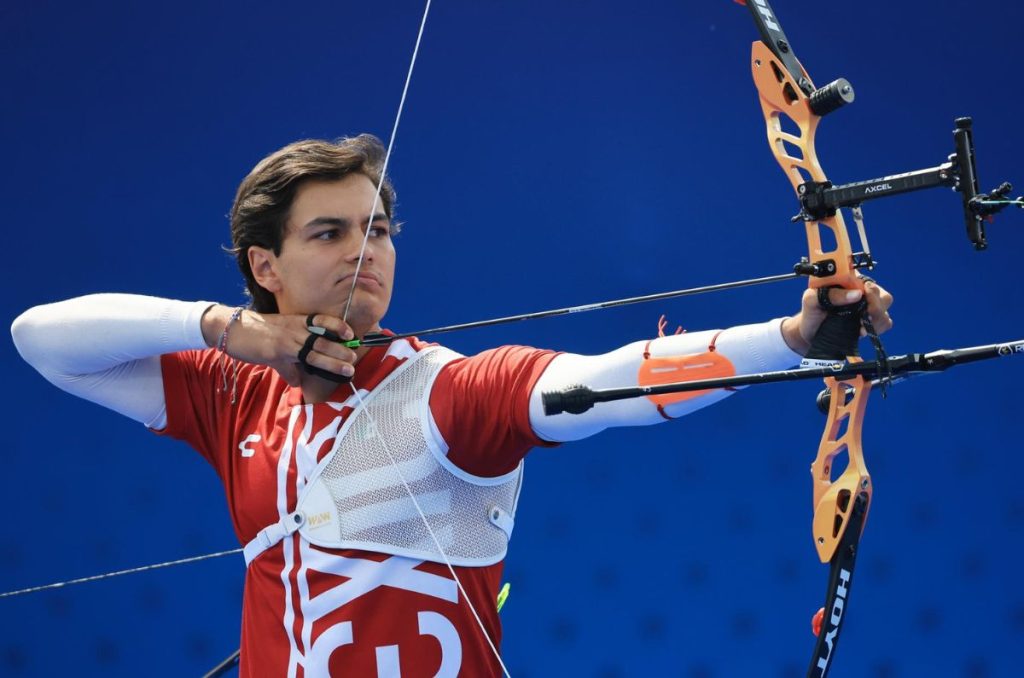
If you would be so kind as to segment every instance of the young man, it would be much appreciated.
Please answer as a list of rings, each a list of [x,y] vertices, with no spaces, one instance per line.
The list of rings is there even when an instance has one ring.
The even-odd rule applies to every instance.
[[[797,362],[824,316],[813,293],[805,293],[800,314],[762,324],[658,338],[598,356],[574,355],[508,345],[469,358],[414,338],[392,341],[388,346],[347,348],[324,333],[346,339],[383,331],[380,324],[392,299],[395,265],[394,191],[382,176],[383,147],[367,135],[334,143],[315,141],[293,143],[261,161],[240,186],[231,215],[232,242],[253,303],[246,309],[127,295],[93,295],[30,309],[15,321],[12,332],[21,355],[53,383],[191,445],[212,464],[224,484],[233,523],[247,560],[240,675],[325,675],[479,676],[500,675],[500,627],[495,602],[520,486],[523,460],[529,449],[584,438],[611,426],[646,425],[677,417],[726,397],[724,390],[655,403],[644,398],[599,405],[583,415],[544,416],[540,393],[578,383],[597,388],[633,384],[645,360],[714,354],[715,363],[736,374],[786,368]],[[864,289],[875,328],[888,330],[890,295],[871,283]],[[862,292],[832,291],[834,304],[854,302]]]

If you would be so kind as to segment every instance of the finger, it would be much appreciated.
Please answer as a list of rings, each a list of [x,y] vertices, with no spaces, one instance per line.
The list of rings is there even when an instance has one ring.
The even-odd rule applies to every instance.
[[[894,299],[892,295],[883,288],[878,288],[877,301],[876,305],[883,311],[887,310],[892,306]]]
[[[888,311],[893,302],[893,297],[883,288],[873,282],[867,282],[865,288],[866,296],[868,303],[867,313],[872,325],[879,334],[884,333],[893,327],[893,321]]]
[[[346,377],[351,377],[354,373],[354,366],[349,363],[319,352],[313,351],[306,356],[306,364],[326,371]]]
[[[342,344],[323,338],[317,338],[314,343],[312,348],[314,353],[319,353],[342,362],[354,365],[357,358],[355,351],[346,347]]]
[[[893,296],[884,288],[873,281],[867,281],[865,284],[865,293],[870,307],[876,307],[886,311],[893,303]]]
[[[821,312],[822,310],[818,303],[817,290],[808,288],[804,290],[801,299],[802,310],[805,312]]]
[[[871,322],[877,333],[881,334],[892,329],[894,322],[889,314],[884,312],[877,316],[871,316]]]
[[[891,324],[891,317],[887,310],[887,306],[880,302],[869,304],[867,310],[867,315],[872,322],[878,324],[882,324],[887,321]]]
[[[299,350],[298,356],[300,363],[336,374],[348,377],[354,373],[354,365],[356,361],[356,356],[355,352],[342,345],[324,337],[317,337],[311,334],[307,334],[307,339]]]
[[[892,329],[894,322],[889,313],[882,312],[878,314],[869,315],[868,318],[872,328],[876,334],[880,335]],[[862,327],[860,335],[863,337],[867,335],[866,328]]]
[[[349,377],[354,373],[355,353],[342,345],[308,332],[304,341],[300,343],[296,342],[291,363],[296,361],[301,365],[317,368],[331,373]],[[331,353],[338,353],[342,357],[336,357]]]
[[[312,317],[313,322],[313,326],[323,328],[332,332],[338,336],[345,342],[354,338],[354,333],[345,321],[338,317],[324,314],[317,314]]]

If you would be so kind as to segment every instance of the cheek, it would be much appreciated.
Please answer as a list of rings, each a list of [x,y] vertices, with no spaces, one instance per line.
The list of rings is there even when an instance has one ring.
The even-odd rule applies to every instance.
[[[379,248],[378,258],[382,269],[386,269],[389,273],[393,275],[396,262],[396,251],[393,244],[389,241],[386,246]]]

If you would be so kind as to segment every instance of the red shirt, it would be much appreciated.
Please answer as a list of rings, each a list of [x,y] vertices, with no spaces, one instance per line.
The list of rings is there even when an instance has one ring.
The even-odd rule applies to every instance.
[[[295,534],[261,554],[247,567],[243,603],[240,676],[365,676],[400,675],[405,678],[456,675],[501,676],[500,666],[445,565],[367,551],[322,549],[311,545]],[[161,359],[168,425],[162,433],[189,443],[213,465],[224,485],[231,517],[239,542],[245,544],[295,506],[299,493],[318,462],[332,449],[337,431],[356,405],[350,386],[342,384],[325,403],[305,404],[300,389],[290,388],[272,368],[239,363],[236,404],[231,405],[231,368],[225,393],[216,350],[164,354]],[[551,445],[537,438],[529,424],[528,406],[531,390],[555,353],[524,347],[503,347],[445,365],[431,389],[430,406],[437,428],[449,448],[448,458],[465,471],[480,476],[499,476],[515,468],[532,446]],[[501,629],[495,603],[504,564],[454,568],[494,645],[500,644]],[[411,338],[373,349],[358,362],[353,386],[370,391],[425,343]]]

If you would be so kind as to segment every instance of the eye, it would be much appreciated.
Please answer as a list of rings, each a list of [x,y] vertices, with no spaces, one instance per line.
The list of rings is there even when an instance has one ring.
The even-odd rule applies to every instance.
[[[390,234],[390,228],[387,226],[373,226],[370,230],[371,237],[378,238],[388,237]]]
[[[338,229],[329,229],[324,231],[317,233],[313,236],[314,239],[326,241],[332,240],[338,237]]]

